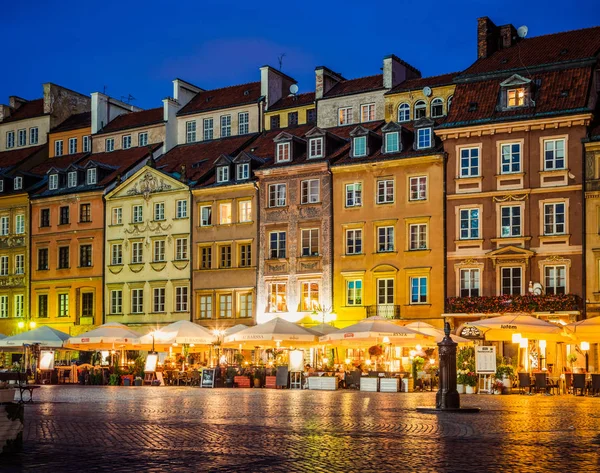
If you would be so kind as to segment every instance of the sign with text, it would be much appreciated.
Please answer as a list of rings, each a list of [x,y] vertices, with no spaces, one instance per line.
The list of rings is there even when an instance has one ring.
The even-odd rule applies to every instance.
[[[496,372],[496,347],[492,346],[475,346],[476,362],[476,374],[492,374]]]
[[[55,360],[54,355],[54,351],[41,351],[40,354],[40,358],[39,365],[41,370],[53,370],[54,368],[54,362]]]
[[[202,371],[201,386],[203,388],[214,388],[215,386],[216,374],[216,369],[220,368],[216,368],[214,369],[203,369]]]

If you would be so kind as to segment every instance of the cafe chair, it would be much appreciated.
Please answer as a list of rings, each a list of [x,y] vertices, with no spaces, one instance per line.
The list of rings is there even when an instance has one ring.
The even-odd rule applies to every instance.
[[[591,377],[592,378],[591,385],[591,389],[594,396],[595,397],[599,396],[600,394],[600,374],[592,374]]]
[[[572,389],[572,373],[565,373],[564,376],[565,383],[565,387],[566,393],[570,393]]]
[[[200,386],[200,372],[196,370],[192,372],[191,376],[191,380],[190,382],[191,386]]]
[[[346,375],[346,383],[348,388],[355,389],[359,389],[360,387],[361,371],[359,370],[354,370]]]
[[[582,393],[579,395],[583,396],[585,394],[586,384],[585,373],[575,373],[571,376],[573,376],[573,385],[572,383],[573,390],[573,394],[577,396],[577,390],[578,390]]]
[[[524,393],[524,389],[526,388],[529,390],[529,394],[531,394],[531,390],[534,386],[531,381],[530,375],[527,373],[518,373],[518,387],[520,391],[520,395]]]
[[[539,393],[541,389],[545,394],[550,395],[552,394],[550,392],[553,387],[553,386],[548,384],[547,376],[546,373],[535,373],[535,390]]]

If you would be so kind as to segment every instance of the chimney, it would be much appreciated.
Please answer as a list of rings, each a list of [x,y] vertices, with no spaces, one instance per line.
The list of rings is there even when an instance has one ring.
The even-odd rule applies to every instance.
[[[487,58],[498,49],[499,31],[498,27],[487,17],[478,18],[477,41],[477,51],[478,59]]]
[[[16,110],[22,106],[20,105],[22,105],[28,102],[28,100],[21,98],[17,96],[10,96],[9,99],[9,105],[12,109]]]
[[[332,71],[328,67],[320,66],[315,69],[316,82],[315,91],[315,98],[320,99],[330,90],[338,83],[345,80],[341,75]]]
[[[10,107],[6,105],[0,104],[0,123],[10,116],[11,112],[11,108]]]
[[[516,43],[518,37],[517,35],[517,31],[512,24],[508,24],[499,27],[499,33],[501,44],[502,49],[510,47]]]
[[[265,98],[266,108],[267,110],[280,99],[289,95],[290,93],[290,86],[297,83],[297,81],[284,73],[270,66],[266,65],[260,68],[261,76],[261,95]]]
[[[410,65],[394,55],[388,55],[383,60],[383,88],[390,89],[407,79],[418,78],[422,77],[420,71]]]

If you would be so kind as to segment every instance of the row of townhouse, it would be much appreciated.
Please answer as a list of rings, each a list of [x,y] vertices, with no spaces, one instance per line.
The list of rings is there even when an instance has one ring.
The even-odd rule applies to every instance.
[[[260,67],[260,81],[207,91],[177,78],[172,96],[159,109],[141,110],[99,93],[70,99],[71,109],[54,123],[42,123],[33,134],[31,120],[52,120],[44,108],[19,99],[2,108],[0,158],[0,332],[10,332],[24,318],[76,333],[103,322],[115,321],[133,325],[161,325],[185,318],[213,328],[263,322],[277,315],[299,323],[318,323],[336,318],[342,326],[372,315],[441,323],[442,316],[452,319],[455,327],[482,314],[522,311],[564,321],[600,311],[600,127],[595,116],[599,86],[600,27],[521,39],[512,25],[496,26],[489,18],[478,19],[476,61],[466,70],[428,78],[393,54],[384,58],[381,74],[350,80],[326,67],[315,68],[315,93],[294,94],[294,79],[270,67]],[[25,106],[40,108],[23,114]]]

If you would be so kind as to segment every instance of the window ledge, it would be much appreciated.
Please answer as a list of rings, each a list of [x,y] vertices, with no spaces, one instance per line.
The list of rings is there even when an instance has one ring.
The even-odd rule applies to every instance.
[[[400,253],[396,250],[392,250],[394,251],[377,251],[372,254],[379,255],[396,254]]]
[[[405,250],[405,253],[421,253],[430,252],[433,250],[430,248],[424,248],[420,249],[413,249]]]
[[[345,254],[341,255],[342,258],[351,257],[365,256],[367,254],[363,253],[356,253],[352,254]]]
[[[286,206],[268,206],[264,209],[268,211],[281,210],[287,210],[289,207],[289,205],[284,205]]]
[[[405,304],[405,307],[428,307],[432,306],[432,304],[428,302],[424,302],[426,303],[415,303]]]

